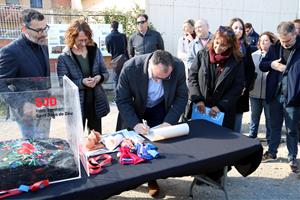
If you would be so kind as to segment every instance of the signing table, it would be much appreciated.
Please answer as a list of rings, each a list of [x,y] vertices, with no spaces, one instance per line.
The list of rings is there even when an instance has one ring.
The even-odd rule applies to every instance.
[[[117,161],[116,154],[113,154],[113,165],[106,167],[100,174],[87,177],[83,171],[83,178],[76,180],[51,185],[35,193],[32,192],[11,197],[17,199],[90,199],[104,199],[127,190],[133,189],[142,184],[150,180],[172,177],[176,177],[209,173],[223,168],[227,166],[234,166],[244,177],[255,171],[261,161],[263,149],[259,141],[248,138],[239,134],[235,133],[230,130],[202,120],[195,120],[188,122],[190,129],[190,134],[185,136],[154,143],[158,147],[161,154],[160,158],[152,160],[149,162],[136,165],[120,165]]]

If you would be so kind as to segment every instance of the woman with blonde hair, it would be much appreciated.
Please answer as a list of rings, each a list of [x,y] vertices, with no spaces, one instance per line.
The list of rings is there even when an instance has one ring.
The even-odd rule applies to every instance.
[[[101,133],[101,117],[103,117],[109,113],[109,106],[106,95],[102,87],[102,83],[108,80],[109,74],[107,70],[101,53],[95,42],[92,39],[92,30],[86,21],[80,19],[74,21],[67,30],[65,34],[65,42],[68,48],[58,57],[57,70],[59,76],[67,75],[74,83],[78,87],[79,91],[82,115],[83,123],[84,128],[87,119],[87,128],[90,130],[95,130]]]

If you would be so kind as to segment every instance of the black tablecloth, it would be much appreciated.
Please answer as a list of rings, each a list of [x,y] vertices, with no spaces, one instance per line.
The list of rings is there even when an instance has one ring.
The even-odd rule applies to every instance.
[[[235,166],[238,171],[244,176],[251,174],[259,165],[261,161],[263,149],[259,141],[245,137],[230,130],[202,120],[189,121],[190,131],[189,135],[154,143],[158,147],[161,154],[160,158],[136,165],[122,165],[117,163],[116,154],[113,155],[114,159],[113,164],[105,168],[100,174],[87,177],[82,170],[82,178],[76,180],[54,184],[35,193],[31,192],[11,197],[15,199],[88,199],[103,199],[134,188],[150,180],[165,178],[200,174],[212,172],[226,166]]]

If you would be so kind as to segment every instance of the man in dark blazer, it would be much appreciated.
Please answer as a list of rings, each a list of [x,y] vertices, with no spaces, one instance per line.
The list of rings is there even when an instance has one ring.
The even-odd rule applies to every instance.
[[[178,59],[173,57],[170,53],[162,50],[158,50],[153,53],[137,56],[126,62],[122,71],[120,77],[116,92],[116,101],[122,121],[121,125],[116,129],[127,128],[131,129],[140,134],[147,134],[149,127],[158,126],[169,126],[177,123],[186,106],[188,98],[188,92],[186,84],[184,63]],[[158,186],[155,180],[150,181],[152,182],[148,182],[149,193],[152,197],[158,193]],[[148,124],[142,123],[145,119]]]
[[[288,161],[292,171],[294,172],[298,172],[297,154],[298,154],[298,141],[297,126],[300,116],[300,38],[297,34],[294,24],[291,22],[281,22],[277,28],[279,39],[279,41],[272,45],[266,55],[262,60],[259,67],[261,71],[268,72],[266,90],[266,100],[270,107],[270,120],[271,132],[270,141],[268,145],[268,150],[264,153],[263,160],[273,160],[277,158],[277,150],[280,143],[281,133],[283,121],[284,119],[287,132],[286,135],[286,140],[288,152]]]
[[[47,25],[43,15],[38,11],[31,9],[27,9],[22,12],[23,21],[22,30],[20,37],[0,50],[0,92],[15,92],[39,90],[44,90],[49,88],[49,84],[48,79],[40,77],[49,77],[50,75],[49,59],[47,43],[47,33],[49,26]],[[34,93],[21,95],[16,93],[15,95],[6,96],[2,96],[11,108],[11,112],[14,114],[19,125],[24,138],[43,138],[48,137],[49,133],[50,119],[40,119],[34,120],[37,108],[34,101]],[[36,81],[32,81],[31,77],[39,77]],[[27,81],[21,81],[22,79],[15,79],[17,78],[28,78]],[[7,79],[14,80],[7,83]]]
[[[116,21],[112,21],[111,26],[111,32],[105,39],[106,48],[111,55],[112,57],[112,61],[114,61],[114,59],[123,54],[125,57],[124,61],[128,59],[127,44],[127,39],[125,34],[121,33],[118,31],[119,23]],[[121,70],[115,70],[115,68],[112,69],[114,69],[113,73],[114,72],[113,76],[115,84],[115,90],[116,88]]]

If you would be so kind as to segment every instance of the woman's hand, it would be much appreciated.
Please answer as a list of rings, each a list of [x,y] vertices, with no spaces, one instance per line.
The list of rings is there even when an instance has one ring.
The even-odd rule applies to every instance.
[[[200,113],[205,113],[205,105],[203,101],[201,101],[196,104],[196,105]]]
[[[215,107],[212,107],[209,113],[209,116],[213,117],[217,117],[215,116],[221,111],[217,108],[219,107],[213,106]]]
[[[95,85],[94,81],[95,83],[94,78],[88,77],[89,78],[84,78],[82,81],[83,85],[87,86],[85,87],[93,88]]]

